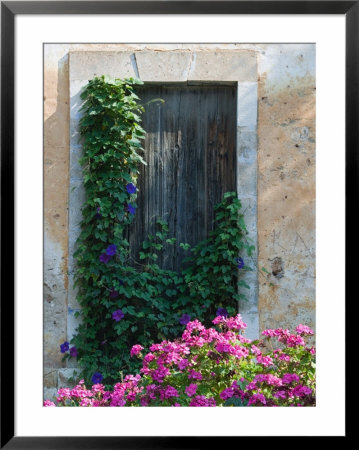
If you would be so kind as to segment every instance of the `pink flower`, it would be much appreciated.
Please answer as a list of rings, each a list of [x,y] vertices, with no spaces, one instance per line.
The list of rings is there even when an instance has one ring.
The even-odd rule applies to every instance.
[[[273,364],[273,361],[271,357],[270,356],[260,355],[258,356],[257,357],[257,362],[267,367]]]
[[[257,356],[263,355],[262,354],[261,350],[257,347],[258,346],[253,345],[252,344],[251,349],[252,353]]]
[[[247,324],[243,322],[240,314],[238,314],[234,317],[231,317],[226,320],[226,326],[231,330],[237,330],[237,331],[245,329],[247,326]]]
[[[181,359],[178,363],[178,367],[180,370],[184,370],[189,364],[189,361],[186,359]]]
[[[219,334],[214,328],[211,328],[203,330],[200,333],[200,337],[204,339],[206,341],[204,342],[210,343],[214,340],[219,338]]]
[[[105,400],[105,401],[110,399],[111,397],[111,393],[109,391],[105,391],[103,395],[103,400]]]
[[[245,338],[243,335],[237,334],[236,339],[242,343],[250,343],[252,342],[251,339]]]
[[[226,400],[230,398],[234,395],[234,391],[233,387],[230,387],[225,389],[220,393],[220,397],[222,400]]]
[[[136,400],[136,392],[133,391],[128,393],[126,399],[128,400],[126,401],[133,402]]]
[[[126,402],[126,400],[122,397],[118,395],[114,395],[110,404],[111,407],[121,407],[125,406]]]
[[[248,356],[249,352],[250,351],[246,348],[238,345],[235,345],[233,349],[232,353],[235,357],[239,359],[241,358],[245,358]]]
[[[266,399],[264,395],[259,393],[257,394],[253,394],[250,399],[248,403],[248,406],[261,404],[265,405],[266,403]]]
[[[149,401],[147,397],[141,397],[140,402],[141,406],[149,406]]]
[[[144,360],[143,358],[144,363],[148,363],[147,364],[154,360],[157,357],[152,353],[147,353],[149,354],[145,355]]]
[[[275,336],[274,332],[275,334],[275,330],[269,329],[265,330],[262,333],[262,335],[269,337],[273,337]]]
[[[57,395],[58,395],[56,400],[58,401],[56,402],[61,402],[63,400],[69,399],[70,397],[70,389],[68,388],[61,388],[60,390],[59,388]]]
[[[250,391],[248,390],[254,390],[258,388],[258,386],[257,386],[255,381],[250,382],[248,385],[247,383],[246,390]]]
[[[157,390],[157,386],[155,384],[151,384],[146,386],[147,395],[149,399],[154,400],[156,399],[156,395],[155,393]]]
[[[161,390],[160,391],[160,397],[161,401],[162,401],[169,398],[175,397],[179,397],[178,390],[171,386],[167,386],[167,387]]]
[[[189,379],[193,379],[202,380],[203,378],[202,374],[200,372],[196,372],[196,371],[192,369],[192,370],[189,371],[188,377]]]
[[[137,344],[138,345],[134,345],[131,349],[130,354],[132,356],[139,355],[143,349],[143,347],[142,346]]]
[[[253,381],[257,383],[265,383],[269,385],[277,386],[281,386],[282,384],[282,380],[274,375],[272,374],[260,374],[256,375]]]
[[[220,343],[217,343],[216,347],[215,347],[218,352],[223,353],[230,353],[232,348],[232,346],[230,344],[222,342],[218,342]]]
[[[152,344],[149,349],[150,349],[151,352],[160,351],[162,350],[162,345],[160,344]]]
[[[290,362],[291,358],[289,355],[282,353],[278,356],[278,359],[283,361]]]
[[[303,334],[312,335],[314,334],[313,330],[312,330],[307,326],[300,324],[296,327],[296,332],[299,334]]]
[[[185,393],[190,397],[191,397],[195,394],[198,387],[196,384],[191,384],[185,388]]]
[[[282,390],[280,390],[273,394],[273,395],[275,398],[282,399],[280,398],[285,399],[287,396],[286,391]]]
[[[89,407],[93,405],[93,400],[88,398],[83,398],[80,403],[80,406],[83,407]]]
[[[75,388],[70,391],[70,396],[73,398],[84,398],[91,397],[94,395],[92,391],[84,389],[83,387],[75,386]]]
[[[170,372],[168,368],[164,367],[161,367],[153,371],[151,375],[153,380],[158,382],[159,383],[163,383],[165,377],[170,374]]]
[[[216,317],[213,321],[212,319],[212,323],[216,325],[221,324],[225,324],[226,322],[226,321],[225,317],[221,316],[216,316]]]
[[[285,373],[282,378],[282,382],[285,384],[289,384],[294,381],[299,381],[299,379],[300,379],[298,375],[293,373]]]
[[[312,389],[309,388],[309,387],[302,385],[298,385],[291,389],[290,394],[291,398],[292,396],[299,397],[303,397],[312,393]]]
[[[53,402],[49,400],[45,400],[43,404],[44,407],[54,407],[56,406],[54,402],[53,404]]]
[[[192,399],[189,405],[189,406],[202,407],[215,407],[216,405],[215,399],[213,398],[206,398],[205,396],[201,395],[202,396],[197,396]]]
[[[186,326],[187,332],[188,330],[191,334],[194,330],[202,331],[206,329],[205,328],[202,324],[202,323],[197,320],[193,320],[195,321],[188,322]]]
[[[100,384],[96,384],[92,386],[92,391],[95,393],[103,393],[105,392],[104,385]]]

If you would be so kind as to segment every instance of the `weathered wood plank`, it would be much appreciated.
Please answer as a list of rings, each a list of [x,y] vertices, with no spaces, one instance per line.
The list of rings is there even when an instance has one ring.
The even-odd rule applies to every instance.
[[[129,236],[134,255],[138,254],[139,246],[149,233],[155,235],[156,229],[155,223],[158,218],[163,218],[169,223],[170,237],[177,237],[177,245],[172,246],[167,245],[163,258],[159,258],[158,263],[162,268],[177,270],[182,266],[182,261],[186,254],[179,246],[179,242],[186,242],[193,245],[205,238],[213,226],[214,205],[220,201],[224,192],[236,190],[236,88],[231,86],[146,86],[138,90],[144,104],[155,98],[163,98],[165,104],[153,103],[147,105],[142,124],[147,133],[144,145],[147,166],[142,167],[137,184],[139,189],[136,217]]]

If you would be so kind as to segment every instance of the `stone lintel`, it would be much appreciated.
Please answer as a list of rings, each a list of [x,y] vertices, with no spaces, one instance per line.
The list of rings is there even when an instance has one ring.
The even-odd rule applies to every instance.
[[[197,52],[193,53],[193,60],[190,72],[188,76],[188,80],[194,80],[227,81],[241,81],[257,82],[257,62],[255,52],[247,51],[232,51],[224,50],[222,51],[209,52],[207,51]]]
[[[122,78],[137,77],[131,56],[133,52],[90,51],[85,51],[83,52],[70,52],[69,55],[70,81],[77,80],[90,80],[96,76],[107,75],[113,78]]]
[[[135,56],[137,64],[138,72],[140,79],[145,82],[182,82],[187,81],[188,75],[190,68],[192,56],[191,52],[167,52],[153,51],[149,52],[145,51],[146,52],[136,52]]]

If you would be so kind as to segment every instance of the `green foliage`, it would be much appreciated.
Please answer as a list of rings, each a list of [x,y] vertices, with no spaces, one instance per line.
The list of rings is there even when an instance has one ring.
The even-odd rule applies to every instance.
[[[179,297],[174,306],[190,305],[199,305],[194,314],[204,320],[204,324],[209,325],[209,320],[215,316],[217,307],[225,306],[230,316],[238,311],[238,301],[246,300],[246,296],[238,291],[238,287],[249,288],[244,280],[238,279],[239,273],[236,260],[240,254],[246,253],[250,256],[254,248],[246,238],[247,232],[243,217],[240,213],[241,203],[234,192],[225,193],[222,202],[215,206],[215,216],[214,229],[209,234],[208,238],[195,246],[191,251],[192,255],[187,260],[188,266],[183,272],[187,296]],[[240,271],[252,270],[246,264]]]
[[[105,77],[97,77],[90,81],[82,94],[84,115],[80,123],[83,147],[83,155],[81,160],[86,198],[82,211],[81,233],[77,241],[75,283],[78,289],[77,299],[81,307],[81,322],[71,343],[77,348],[79,365],[83,368],[83,375],[88,382],[96,371],[102,374],[106,385],[113,383],[122,371],[126,373],[137,371],[139,363],[129,356],[128,349],[135,344],[140,344],[146,348],[158,339],[169,339],[179,335],[184,327],[178,322],[183,313],[196,317],[207,325],[218,307],[226,307],[230,315],[236,313],[238,300],[246,298],[238,292],[238,286],[248,288],[244,281],[238,279],[239,272],[250,270],[246,265],[239,271],[235,259],[244,251],[249,255],[254,247],[248,244],[245,237],[247,233],[243,218],[240,212],[241,205],[235,193],[227,193],[216,209],[215,227],[206,240],[191,249],[187,243],[177,243],[175,238],[169,236],[168,226],[160,217],[157,221],[157,231],[143,242],[142,249],[134,260],[131,255],[127,238],[128,228],[133,220],[132,208],[136,207],[136,193],[129,193],[125,186],[131,184],[136,185],[140,164],[145,164],[141,142],[145,134],[140,125],[143,109],[134,90],[139,81],[134,79],[112,80]],[[186,269],[179,273],[163,269],[155,263],[166,245],[180,246],[189,252]],[[99,259],[110,245],[116,246],[116,252],[105,262]],[[115,321],[111,315],[120,309],[124,315],[123,320]]]

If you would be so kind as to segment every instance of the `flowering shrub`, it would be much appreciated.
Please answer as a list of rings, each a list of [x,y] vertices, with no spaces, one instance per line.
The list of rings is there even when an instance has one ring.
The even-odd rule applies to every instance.
[[[315,406],[315,348],[307,345],[305,339],[314,333],[308,326],[298,325],[294,334],[283,328],[265,330],[262,334],[262,339],[253,341],[244,337],[246,325],[239,314],[233,317],[217,316],[213,321],[214,327],[206,328],[197,320],[189,321],[180,339],[151,345],[148,353],[143,353],[143,346],[135,344],[129,354],[142,360],[142,367],[139,375],[126,375],[122,381],[115,384],[111,390],[106,390],[101,382],[101,374],[97,372],[93,378],[94,385],[88,390],[83,379],[73,389],[65,388],[59,390],[56,401],[57,406],[205,406]],[[46,400],[43,406],[56,406],[53,402]]]

